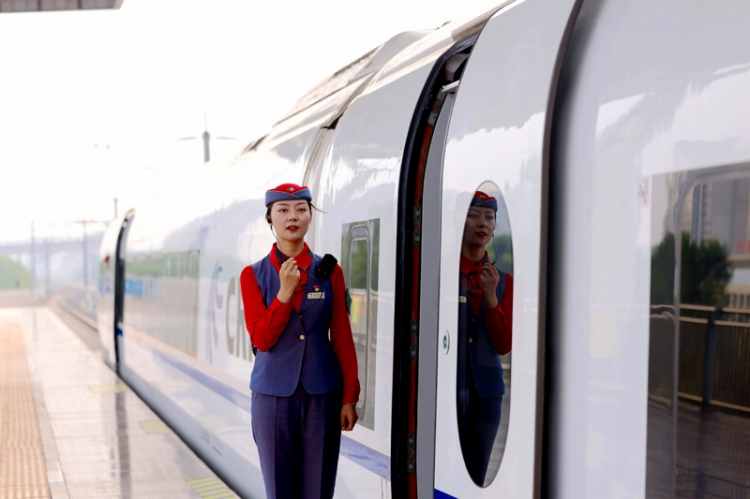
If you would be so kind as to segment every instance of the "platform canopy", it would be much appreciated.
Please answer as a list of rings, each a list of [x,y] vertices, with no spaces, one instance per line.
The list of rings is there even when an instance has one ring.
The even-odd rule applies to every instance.
[[[17,12],[26,12],[47,11],[70,10],[103,9],[119,9],[124,0],[0,0],[0,13]]]

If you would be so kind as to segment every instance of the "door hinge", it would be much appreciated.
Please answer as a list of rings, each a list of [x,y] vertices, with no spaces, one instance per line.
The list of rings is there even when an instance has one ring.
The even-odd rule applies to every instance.
[[[422,206],[414,206],[413,209],[413,230],[412,241],[414,246],[418,246],[421,245],[421,232],[422,210]]]
[[[416,473],[416,437],[414,433],[408,434],[407,453],[407,473],[412,474]]]

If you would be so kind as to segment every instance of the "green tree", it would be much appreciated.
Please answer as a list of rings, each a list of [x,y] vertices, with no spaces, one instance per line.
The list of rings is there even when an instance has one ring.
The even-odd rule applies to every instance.
[[[680,303],[715,306],[723,303],[725,286],[731,279],[733,271],[728,261],[728,252],[718,239],[699,241],[691,241],[690,232],[683,232],[681,236],[681,248],[682,254],[680,288]],[[674,298],[675,244],[674,234],[669,232],[652,252],[651,303],[655,305],[672,305]]]
[[[495,262],[495,266],[504,272],[513,274],[513,265],[512,242],[510,234],[501,234],[499,235],[493,236],[493,240],[486,247],[490,261]]]
[[[713,239],[696,242],[690,240],[690,235],[687,231],[682,233],[682,256],[680,296],[682,304],[696,304],[714,306],[723,304],[725,287],[731,279],[733,271],[728,261],[728,252],[718,239]]]
[[[0,255],[0,289],[13,289],[19,287],[19,288],[30,289],[31,285],[31,272],[25,267],[11,259],[5,256]]]
[[[668,232],[660,243],[652,250],[651,277],[651,305],[673,305],[674,301],[674,282],[675,260],[675,238],[673,233]]]

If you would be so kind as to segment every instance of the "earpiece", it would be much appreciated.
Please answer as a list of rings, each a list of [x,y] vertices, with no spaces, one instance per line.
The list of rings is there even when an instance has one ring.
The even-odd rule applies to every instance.
[[[267,222],[270,226],[272,223],[271,219],[270,217],[266,217]]]

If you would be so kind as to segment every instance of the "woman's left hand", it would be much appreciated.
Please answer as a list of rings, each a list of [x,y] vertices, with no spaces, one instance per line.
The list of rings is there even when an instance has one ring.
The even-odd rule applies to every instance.
[[[341,427],[343,431],[351,431],[354,427],[358,419],[358,416],[356,412],[355,406],[350,404],[346,404],[342,406],[341,415]]]

